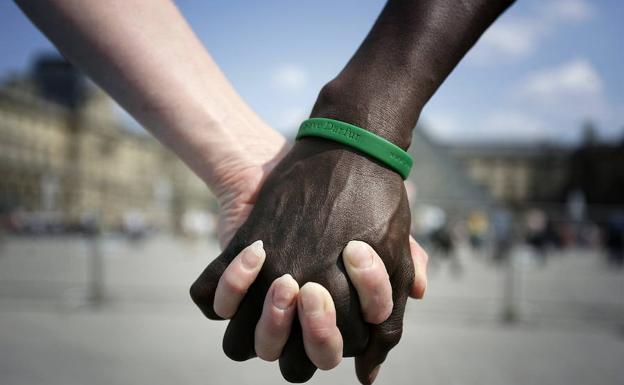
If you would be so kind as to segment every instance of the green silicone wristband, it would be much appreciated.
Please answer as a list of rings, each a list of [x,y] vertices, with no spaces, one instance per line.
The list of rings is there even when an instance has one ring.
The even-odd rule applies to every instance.
[[[412,167],[413,161],[410,155],[399,147],[383,138],[359,127],[341,121],[325,118],[310,118],[302,123],[299,129],[296,139],[312,136],[319,137],[335,141],[350,146],[375,159],[399,173],[403,179],[406,179]]]

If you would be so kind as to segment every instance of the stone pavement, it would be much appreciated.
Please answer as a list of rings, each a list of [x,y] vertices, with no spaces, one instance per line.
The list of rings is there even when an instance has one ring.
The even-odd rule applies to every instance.
[[[118,239],[105,239],[102,244],[107,301],[99,307],[86,306],[82,301],[87,285],[89,244],[78,238],[39,239],[8,238],[0,246],[0,384],[59,385],[86,384],[284,384],[276,364],[253,360],[243,363],[232,362],[223,355],[220,345],[225,323],[205,320],[188,298],[188,286],[218,250],[213,242],[186,242],[159,237],[140,244],[129,244]],[[556,255],[544,268],[532,263],[525,250],[518,249],[519,322],[511,325],[500,324],[504,272],[467,253],[462,256],[463,274],[456,278],[445,265],[431,273],[427,299],[408,303],[403,340],[391,353],[377,380],[379,384],[509,385],[540,384],[624,384],[624,272],[609,271],[594,253],[577,251]],[[316,373],[310,384],[356,384],[352,359],[346,359],[336,370]]]

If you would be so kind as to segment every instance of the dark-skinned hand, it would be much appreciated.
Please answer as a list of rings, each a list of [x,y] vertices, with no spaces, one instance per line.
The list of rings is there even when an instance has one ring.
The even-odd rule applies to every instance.
[[[369,374],[385,359],[388,352],[400,340],[404,308],[414,275],[409,243],[410,213],[402,179],[398,174],[373,160],[343,145],[317,138],[306,138],[299,141],[274,169],[263,184],[254,207],[247,220],[240,228],[222,254],[209,265],[194,284],[191,290],[192,297],[207,317],[220,320],[213,307],[215,290],[222,273],[234,257],[255,240],[263,239],[267,258],[260,272],[228,326],[223,343],[224,352],[231,358],[240,361],[255,357],[254,344],[255,325],[260,317],[265,296],[272,282],[286,273],[292,275],[300,286],[308,282],[316,282],[328,290],[335,303],[337,324],[344,341],[343,356],[356,356],[356,370],[361,381],[367,383]],[[360,240],[369,244],[382,258],[392,284],[394,308],[389,318],[379,325],[367,324],[362,317],[357,293],[348,280],[341,257],[342,248],[351,240]],[[308,380],[317,369],[306,355],[299,322],[294,322],[291,334],[280,358],[280,369],[288,381],[301,382]]]

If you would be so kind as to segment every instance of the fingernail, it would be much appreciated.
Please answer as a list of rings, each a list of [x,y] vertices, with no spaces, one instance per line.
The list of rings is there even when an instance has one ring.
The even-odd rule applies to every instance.
[[[347,245],[344,250],[346,261],[352,266],[359,269],[366,268],[372,266],[373,262],[373,256],[371,251],[363,242],[359,241],[350,241]]]
[[[311,316],[321,315],[324,311],[324,300],[321,293],[315,293],[309,292],[311,293],[303,294],[301,297],[302,302],[301,303],[303,310],[304,314]]]
[[[369,384],[372,384],[375,380],[379,372],[380,368],[381,365],[376,366],[371,372],[369,376]]]
[[[272,302],[274,306],[281,310],[286,310],[291,307],[294,301],[295,297],[295,291],[292,286],[288,283],[282,281],[278,283],[274,289],[272,297]],[[292,279],[287,273],[284,277],[288,276]]]
[[[243,253],[242,257],[242,261],[244,266],[249,269],[255,269],[261,262],[265,258],[266,254],[264,249],[262,240],[257,240],[252,244],[247,252]]]

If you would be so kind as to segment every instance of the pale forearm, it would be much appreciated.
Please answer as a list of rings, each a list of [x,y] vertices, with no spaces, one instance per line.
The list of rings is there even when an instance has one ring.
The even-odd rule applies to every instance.
[[[145,127],[175,152],[213,189],[219,189],[220,172],[231,163],[238,163],[240,157],[258,156],[263,147],[257,145],[259,141],[283,142],[283,138],[261,121],[237,94],[170,0],[78,0],[18,1],[18,5],[50,39],[67,58],[85,72]]]

